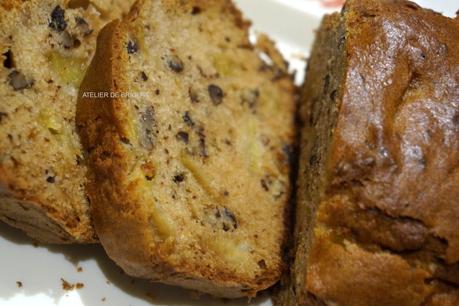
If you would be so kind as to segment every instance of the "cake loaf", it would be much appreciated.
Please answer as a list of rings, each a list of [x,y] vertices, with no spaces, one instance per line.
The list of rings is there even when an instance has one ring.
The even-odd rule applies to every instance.
[[[110,257],[130,275],[181,286],[228,298],[251,296],[275,283],[283,270],[282,249],[285,239],[290,188],[289,173],[294,133],[294,86],[284,61],[266,36],[261,36],[255,46],[248,41],[248,24],[230,1],[221,0],[203,1],[156,0],[137,2],[129,16],[106,26],[99,35],[97,52],[81,88],[77,114],[77,122],[84,147],[88,152],[89,172],[88,190],[93,208],[94,223],[101,242]]]
[[[459,305],[459,46],[459,22],[404,0],[348,0],[341,14],[326,16],[319,31],[308,67],[302,94],[301,113],[305,126],[302,131],[299,186],[293,254],[294,258],[290,278],[284,281],[275,302],[278,306],[310,305],[359,306],[430,306]]]

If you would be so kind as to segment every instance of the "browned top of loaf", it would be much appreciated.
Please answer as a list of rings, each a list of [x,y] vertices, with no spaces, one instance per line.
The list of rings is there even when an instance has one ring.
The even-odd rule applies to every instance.
[[[118,93],[146,93],[148,97],[123,97],[92,100],[82,95],[77,120],[81,125],[84,145],[90,152],[90,192],[98,235],[108,254],[130,274],[196,289],[221,296],[232,297],[252,295],[276,282],[283,268],[282,251],[290,187],[289,178],[289,155],[294,134],[293,124],[294,110],[293,84],[281,57],[266,38],[262,38],[255,48],[248,40],[248,24],[230,1],[182,1],[165,0],[161,1],[140,1],[127,19],[110,24],[101,32],[96,55],[81,91],[106,91]],[[262,51],[273,61],[263,62],[258,55]]]
[[[347,65],[337,124],[333,132],[332,147],[328,162],[330,185],[318,211],[314,245],[311,252],[308,273],[307,289],[326,303],[353,306],[386,305],[458,305],[459,267],[459,40],[459,22],[403,0],[352,0],[347,2],[343,15],[346,33]]]

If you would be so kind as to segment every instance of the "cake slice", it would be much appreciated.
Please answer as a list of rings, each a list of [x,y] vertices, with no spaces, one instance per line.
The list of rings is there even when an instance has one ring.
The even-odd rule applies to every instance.
[[[112,18],[120,16],[121,9],[115,14],[102,14],[90,1],[61,1],[55,0],[37,1],[1,0],[0,5],[0,96],[0,220],[24,230],[30,236],[40,241],[53,243],[90,242],[96,240],[89,216],[89,204],[84,190],[85,178],[85,167],[82,153],[74,122],[78,87],[94,52],[98,30]]]
[[[131,275],[194,289],[218,296],[232,298],[253,295],[277,282],[283,268],[282,249],[285,238],[290,189],[289,168],[294,137],[294,86],[283,59],[264,35],[255,46],[248,41],[248,24],[230,1],[221,0],[203,1],[156,0],[138,2],[128,17],[121,22],[115,21],[106,26],[99,35],[97,52],[81,88],[77,114],[77,121],[84,148],[88,151],[89,173],[89,190],[95,226],[101,242],[110,257]]]
[[[410,306],[459,305],[459,35],[459,22],[404,0],[349,0],[342,13],[326,17],[322,24],[312,53],[302,94],[302,114],[305,124],[302,135],[294,253],[295,257],[289,281],[285,281],[276,301],[278,306],[309,305],[357,306]]]

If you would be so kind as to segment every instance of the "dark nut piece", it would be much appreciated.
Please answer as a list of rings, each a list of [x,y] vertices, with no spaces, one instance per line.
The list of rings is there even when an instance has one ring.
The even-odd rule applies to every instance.
[[[199,145],[200,155],[205,158],[209,156],[208,153],[206,144],[206,140],[205,129],[202,127],[200,127],[196,132],[199,138]]]
[[[129,40],[127,44],[127,50],[128,54],[134,54],[138,52],[138,47],[137,45],[134,41],[130,40]]]
[[[147,81],[148,79],[148,77],[145,72],[142,71],[140,74],[140,76],[143,81]]]
[[[190,127],[194,127],[195,125],[195,124],[191,117],[189,113],[189,111],[186,111],[183,116],[184,117],[182,117],[185,123]]]
[[[176,136],[178,140],[184,142],[186,144],[190,143],[189,142],[189,135],[188,133],[183,131],[179,131]]]
[[[53,10],[51,14],[51,18],[49,23],[49,27],[58,32],[65,30],[67,26],[67,22],[65,20],[65,10],[60,7],[58,4]]]
[[[200,7],[196,6],[195,5],[192,9],[191,13],[192,15],[196,15],[200,14],[202,10],[201,9]]]
[[[233,231],[237,229],[238,227],[238,223],[236,217],[227,207],[222,207],[224,208],[220,208],[216,209],[215,216],[217,219],[221,224],[222,228],[225,232],[229,231]]]
[[[129,139],[127,137],[121,136],[120,139],[121,142],[127,145],[131,145],[131,143]]]
[[[218,105],[222,103],[223,101],[224,93],[222,89],[218,86],[214,84],[212,84],[208,86],[208,89],[209,95],[214,105]]]
[[[168,57],[167,62],[168,67],[173,71],[177,73],[179,73],[183,71],[184,69],[184,65],[181,59],[176,55],[171,55],[173,56]]]
[[[27,80],[25,76],[21,73],[15,70],[8,75],[9,83],[16,91],[21,90],[32,87],[32,86],[34,82],[30,80]]]
[[[184,181],[185,179],[185,174],[183,173],[180,173],[176,174],[173,178],[173,182],[177,184],[178,184]]]

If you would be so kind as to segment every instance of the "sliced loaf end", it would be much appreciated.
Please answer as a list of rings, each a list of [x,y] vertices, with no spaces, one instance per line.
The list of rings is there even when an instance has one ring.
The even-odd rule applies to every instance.
[[[107,21],[96,7],[87,1],[1,1],[0,6],[0,51],[2,64],[0,68],[0,91],[2,98],[0,108],[0,220],[22,229],[32,237],[43,242],[55,243],[92,242],[96,240],[89,213],[89,205],[84,188],[85,182],[85,167],[78,137],[75,130],[74,120],[78,88],[95,49],[97,32]]]

